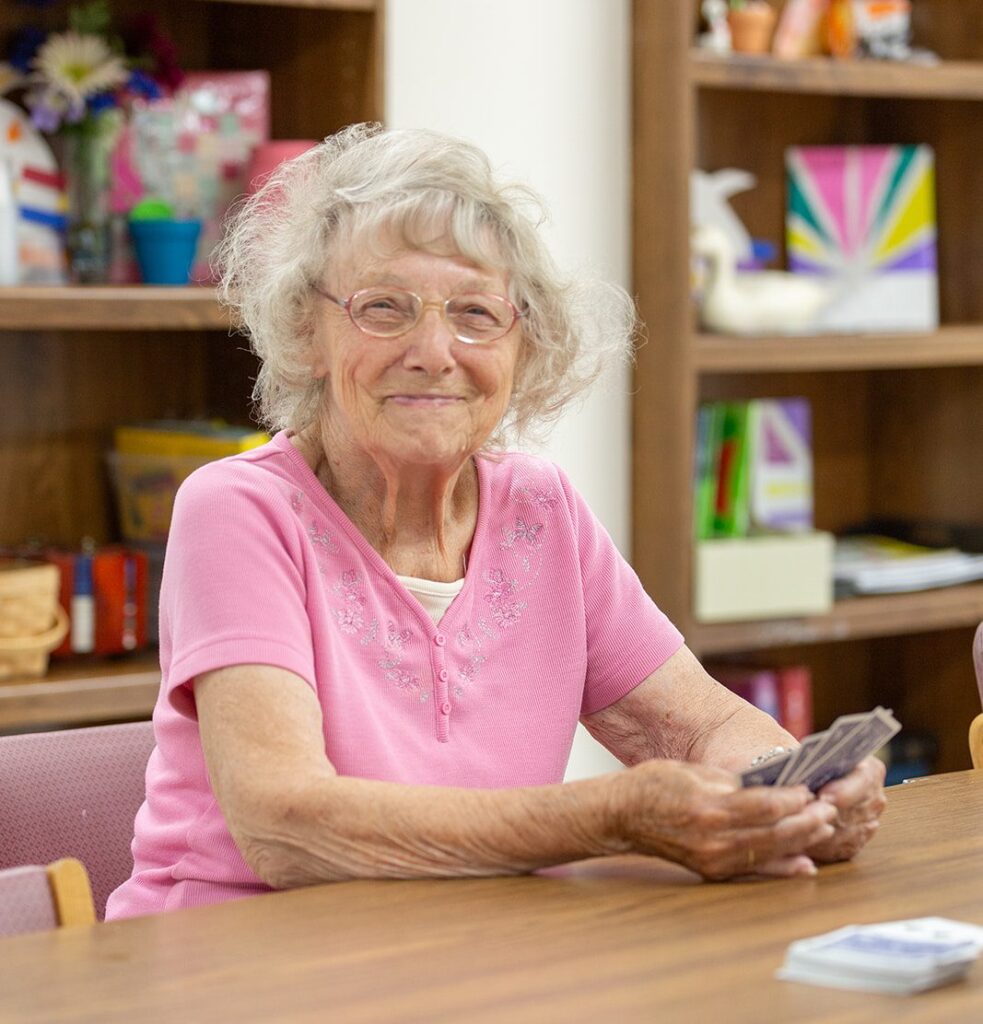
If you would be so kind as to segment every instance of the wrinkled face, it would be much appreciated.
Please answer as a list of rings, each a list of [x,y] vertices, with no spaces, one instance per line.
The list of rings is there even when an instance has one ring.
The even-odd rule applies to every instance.
[[[427,307],[416,326],[395,339],[370,336],[357,329],[345,311],[329,299],[318,296],[312,366],[315,377],[325,379],[324,406],[334,437],[340,436],[379,463],[397,467],[438,466],[454,470],[483,445],[499,423],[508,408],[522,337],[518,321],[504,337],[478,345],[458,341],[436,305]],[[459,257],[405,250],[388,257],[370,256],[343,261],[326,273],[318,286],[342,301],[361,289],[383,286],[413,291],[426,302],[439,304],[449,298],[476,293],[508,296],[504,273],[479,267]]]

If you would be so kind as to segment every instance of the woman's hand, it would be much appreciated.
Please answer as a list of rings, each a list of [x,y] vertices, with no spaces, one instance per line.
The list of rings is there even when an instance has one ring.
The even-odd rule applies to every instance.
[[[621,775],[619,831],[631,851],[673,860],[711,880],[752,875],[785,876],[815,873],[815,866],[807,851],[825,851],[834,840],[838,806],[828,799],[818,800],[804,787],[755,787],[742,790],[738,777],[721,769],[673,761],[653,760],[637,765]]]
[[[836,809],[837,813],[834,823],[835,830],[832,836],[809,847],[808,854],[816,861],[827,863],[852,859],[873,836],[879,826],[879,819],[886,805],[883,784],[886,770],[884,764],[875,757],[868,757],[846,776],[829,783],[818,792],[818,802],[827,803]]]

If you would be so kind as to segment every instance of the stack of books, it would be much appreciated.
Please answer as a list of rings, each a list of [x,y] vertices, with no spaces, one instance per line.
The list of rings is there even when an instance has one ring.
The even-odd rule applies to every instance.
[[[707,403],[698,410],[695,463],[694,500],[695,535],[698,540],[747,536],[756,533],[811,531],[813,520],[813,498],[810,405],[804,397]]]
[[[834,554],[834,576],[835,590],[837,597],[908,592],[953,585],[983,579],[983,554],[973,554],[953,548],[932,548],[874,534],[862,534],[837,538]]]
[[[707,403],[699,409],[696,430],[694,477],[694,615],[701,622],[737,621],[826,613],[832,603],[832,535],[813,530],[813,487],[810,404],[804,397]]]
[[[270,440],[267,434],[249,427],[231,426],[221,421],[205,420],[160,420],[117,427],[114,433],[114,449],[108,456],[117,498],[121,533],[128,540],[142,542],[162,542],[166,540],[174,498],[178,487],[195,469],[210,461],[249,450]]]

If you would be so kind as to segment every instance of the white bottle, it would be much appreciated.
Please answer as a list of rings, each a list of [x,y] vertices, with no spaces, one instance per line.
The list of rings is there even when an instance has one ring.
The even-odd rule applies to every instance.
[[[12,163],[0,150],[0,286],[13,286],[19,284],[18,232],[19,208],[16,201]]]
[[[93,548],[84,543],[82,552],[75,557],[74,569],[73,590],[70,603],[70,648],[75,653],[91,653],[95,646],[95,602],[93,576]]]

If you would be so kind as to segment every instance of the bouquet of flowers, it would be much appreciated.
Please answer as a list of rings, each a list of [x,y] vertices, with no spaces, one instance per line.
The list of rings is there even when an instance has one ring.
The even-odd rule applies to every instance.
[[[153,15],[140,15],[123,35],[115,32],[105,0],[70,7],[67,30],[46,35],[36,27],[22,30],[14,40],[7,64],[0,64],[0,91],[23,88],[22,102],[35,126],[43,133],[59,137],[61,162],[66,181],[69,205],[68,251],[73,279],[82,282],[105,281],[109,257],[108,226],[109,157],[129,105],[134,99],[154,100],[172,92],[183,79],[173,43],[160,29]]]

